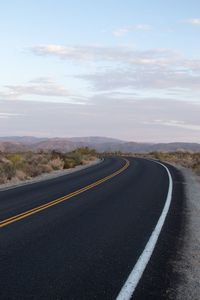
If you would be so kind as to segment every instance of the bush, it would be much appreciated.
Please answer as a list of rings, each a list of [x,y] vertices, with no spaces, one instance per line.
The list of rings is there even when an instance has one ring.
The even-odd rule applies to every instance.
[[[76,164],[74,160],[72,159],[66,158],[64,162],[64,168],[63,166],[64,169],[73,168]]]
[[[0,184],[2,184],[6,182],[6,177],[4,171],[4,169],[2,165],[0,165]]]
[[[22,171],[20,170],[16,170],[16,174],[15,175],[16,179],[20,180],[19,181],[27,179],[27,175]]]
[[[2,179],[5,181],[10,180],[15,176],[16,170],[14,166],[10,163],[5,163],[1,165],[0,170],[1,177],[5,179]]]
[[[179,150],[181,151],[171,152],[152,152],[148,154],[143,155],[139,155],[142,156],[154,158],[160,160],[166,161],[174,163],[179,164],[187,168],[189,168],[193,170],[196,174],[200,175],[200,153],[194,153],[187,151]]]
[[[53,169],[54,170],[58,170],[63,169],[64,164],[63,160],[62,160],[59,158],[54,158],[54,159],[50,161],[50,164]]]
[[[7,157],[7,158],[13,165],[13,166],[17,168],[18,167],[19,167],[23,160],[23,159],[22,155],[18,154],[9,154]]]
[[[0,184],[4,183],[12,179],[22,180],[37,176],[43,173],[48,173],[54,170],[60,170],[65,169],[72,168],[78,165],[82,164],[95,157],[97,151],[86,148],[80,148],[70,152],[66,153],[61,153],[57,151],[46,152],[42,151],[37,152],[26,151],[28,152],[12,153],[6,153],[0,152]]]

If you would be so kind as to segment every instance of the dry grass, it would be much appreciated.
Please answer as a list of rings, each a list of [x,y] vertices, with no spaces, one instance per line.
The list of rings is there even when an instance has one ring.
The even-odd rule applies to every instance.
[[[191,169],[198,175],[200,175],[200,153],[195,153],[180,151],[176,151],[178,152],[153,152],[146,154],[140,154],[136,155],[139,156],[156,159],[163,161],[180,165],[187,168]]]
[[[61,153],[56,151],[35,153],[35,152],[11,153],[0,152],[0,184],[11,182],[16,182],[26,180],[35,177],[44,173],[49,173],[55,170],[61,170],[76,167],[74,166],[85,164],[89,161],[96,159],[96,152],[86,147],[87,148],[80,148],[68,153]]]

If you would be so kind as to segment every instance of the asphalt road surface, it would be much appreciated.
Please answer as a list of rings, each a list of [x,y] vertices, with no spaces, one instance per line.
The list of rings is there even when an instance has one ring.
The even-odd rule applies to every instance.
[[[105,158],[102,163],[83,170],[56,178],[0,192],[0,300],[33,299],[88,299],[116,299],[142,253],[144,253],[148,242],[157,224],[165,206],[170,184],[169,175],[164,167],[152,161],[136,158],[124,158],[111,157]],[[168,166],[173,182],[173,189],[171,203],[152,255],[132,295],[132,299],[167,299],[168,291],[173,281],[171,260],[176,254],[178,246],[176,242],[182,223],[181,210],[183,198],[182,178],[175,168]],[[128,299],[123,293],[120,299]]]

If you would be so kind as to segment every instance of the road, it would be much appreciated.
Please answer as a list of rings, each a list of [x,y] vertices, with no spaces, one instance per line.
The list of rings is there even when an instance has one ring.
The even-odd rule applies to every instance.
[[[0,300],[27,299],[116,299],[146,246],[163,212],[169,190],[169,175],[164,167],[152,161],[138,158],[124,158],[110,157],[105,159],[102,163],[83,170],[56,178],[0,192]],[[170,260],[175,254],[177,250],[176,240],[182,223],[181,212],[183,197],[182,178],[175,168],[168,166],[173,182],[173,192],[169,210],[151,258],[133,294],[133,299],[167,299],[167,292],[172,280]],[[128,299],[123,296],[119,299]]]

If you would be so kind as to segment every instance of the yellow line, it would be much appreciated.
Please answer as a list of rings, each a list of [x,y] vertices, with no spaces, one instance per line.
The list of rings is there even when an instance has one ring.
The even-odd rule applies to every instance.
[[[99,180],[76,191],[64,196],[51,201],[45,204],[41,205],[29,210],[13,216],[1,221],[0,222],[0,228],[2,228],[10,224],[20,220],[36,213],[46,209],[50,207],[58,204],[69,199],[86,191],[101,184],[102,183],[116,176],[126,170],[130,164],[128,160],[126,159],[124,159],[126,163],[125,164],[124,166],[115,172]]]

